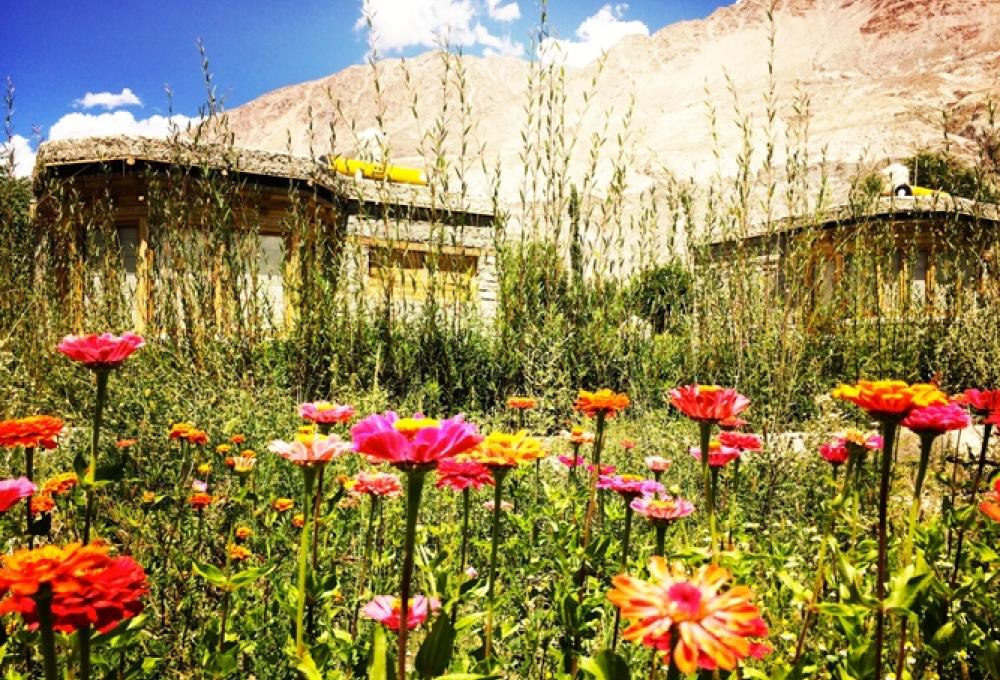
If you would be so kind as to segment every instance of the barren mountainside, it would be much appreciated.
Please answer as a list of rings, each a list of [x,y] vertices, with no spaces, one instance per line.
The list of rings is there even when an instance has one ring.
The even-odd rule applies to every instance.
[[[777,145],[774,162],[782,164],[791,121],[808,121],[808,150],[811,164],[824,156],[833,163],[851,164],[909,155],[918,149],[943,143],[945,126],[955,148],[970,147],[973,131],[984,115],[984,101],[1000,93],[1000,3],[996,0],[780,0],[773,15],[773,60],[766,1],[742,0],[703,19],[669,25],[647,37],[633,35],[613,46],[599,75],[597,64],[566,72],[566,121],[579,137],[571,165],[574,175],[585,173],[590,141],[595,132],[607,139],[604,156],[617,153],[615,140],[631,97],[635,98],[632,128],[625,147],[635,158],[629,178],[629,191],[642,191],[666,171],[702,182],[733,172],[742,143],[736,110],[751,118],[756,158],[760,159],[765,140],[768,64],[773,62],[778,111],[772,135]],[[520,157],[531,66],[525,61],[500,57],[465,57],[460,75],[452,68],[447,95],[441,85],[444,60],[439,53],[427,53],[410,60],[386,59],[378,64],[383,126],[394,160],[421,166],[421,138],[427,155],[429,135],[447,97],[445,145],[453,162],[459,153],[461,118],[454,82],[464,80],[472,129],[468,153],[472,191],[483,189],[479,149],[487,165],[501,164],[504,196],[515,197],[523,175]],[[330,123],[336,120],[336,153],[355,154],[357,133],[377,125],[379,105],[371,66],[358,64],[328,77],[275,90],[229,112],[229,124],[238,144],[254,148],[283,151],[317,155],[330,152]],[[712,109],[721,159],[713,155]],[[597,74],[592,97],[585,108],[584,96]],[[603,162],[597,177],[609,176],[609,163]],[[803,118],[803,96],[808,98],[808,116]]]

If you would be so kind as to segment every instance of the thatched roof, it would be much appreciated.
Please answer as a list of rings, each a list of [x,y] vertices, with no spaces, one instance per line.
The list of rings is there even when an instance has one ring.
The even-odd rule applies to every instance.
[[[123,136],[110,136],[44,142],[39,148],[33,173],[37,183],[49,168],[114,162],[158,164],[197,167],[246,175],[315,183],[348,200],[372,205],[383,204],[470,214],[490,217],[494,211],[491,202],[477,197],[460,197],[455,194],[436,194],[427,186],[406,185],[346,177],[335,173],[311,158],[225,145],[192,142],[182,139],[163,139]]]

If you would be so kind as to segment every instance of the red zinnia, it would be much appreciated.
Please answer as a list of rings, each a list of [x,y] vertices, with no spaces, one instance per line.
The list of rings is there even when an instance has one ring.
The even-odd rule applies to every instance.
[[[453,459],[446,459],[441,461],[436,471],[437,476],[436,487],[441,488],[448,487],[460,492],[468,488],[478,489],[485,485],[493,486],[495,483],[492,475],[488,467],[473,461],[459,462]]]
[[[358,495],[366,494],[371,496],[384,497],[399,496],[402,492],[402,486],[398,475],[380,472],[373,473],[361,472],[353,480],[349,480],[344,484],[350,493]]]
[[[710,467],[722,467],[735,460],[739,459],[741,456],[739,449],[732,447],[722,445],[719,441],[713,440],[709,446],[708,463]],[[690,452],[693,457],[701,460],[701,451],[700,447],[691,447]]]
[[[120,621],[133,617],[142,611],[141,597],[149,591],[146,576],[142,567],[130,557],[111,558],[107,546],[73,544],[63,547],[49,544],[33,550],[21,550],[3,558],[0,570],[0,616],[17,611],[32,630],[38,627],[38,620],[35,597],[44,584],[52,590],[51,607],[55,630],[68,633],[89,625],[103,633],[115,627]]]
[[[64,424],[60,418],[46,415],[37,415],[0,422],[0,447],[11,448],[20,446],[28,448],[40,448],[52,449],[56,447],[56,439],[62,433]]]
[[[748,408],[750,404],[750,400],[732,388],[726,388],[694,384],[680,387],[669,391],[669,396],[671,404],[689,418],[696,421],[703,422],[716,423],[736,416]]]
[[[984,416],[993,413],[1000,412],[1000,389],[994,390],[967,389],[960,395],[955,400],[961,404],[969,406],[977,415]]]
[[[57,345],[57,350],[73,360],[79,362],[92,369],[98,370],[115,368],[125,361],[130,355],[145,344],[144,338],[132,332],[127,332],[120,336],[116,336],[110,333],[96,334],[81,336],[68,335]]]
[[[719,433],[718,440],[722,445],[736,448],[742,451],[760,451],[763,447],[761,439],[758,435],[750,433],[742,433],[730,431],[723,431]]]
[[[837,466],[845,463],[849,457],[849,453],[845,442],[838,439],[831,442],[822,444],[819,449],[820,455],[832,465]]]

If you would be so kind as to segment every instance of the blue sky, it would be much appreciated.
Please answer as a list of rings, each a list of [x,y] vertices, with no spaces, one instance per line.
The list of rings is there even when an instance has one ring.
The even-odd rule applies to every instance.
[[[205,97],[196,40],[204,40],[217,91],[230,109],[278,87],[328,75],[363,60],[368,50],[368,32],[363,28],[361,0],[253,0],[134,0],[75,2],[60,0],[9,0],[0,14],[0,76],[14,79],[16,144],[27,162],[35,131],[44,139],[117,132],[159,135],[169,126],[167,85],[173,93],[173,111],[180,116],[195,116]],[[540,11],[536,0],[368,0],[374,13],[377,50],[385,56],[412,55],[432,48],[438,35],[446,34],[470,54],[501,53],[528,58]],[[569,63],[584,64],[626,34],[651,32],[679,20],[705,17],[728,0],[651,0],[614,5],[598,0],[549,0],[550,40],[562,40],[561,49]]]

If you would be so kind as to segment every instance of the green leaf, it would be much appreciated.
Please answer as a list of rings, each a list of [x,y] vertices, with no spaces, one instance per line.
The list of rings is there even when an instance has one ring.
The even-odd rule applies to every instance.
[[[370,649],[368,676],[369,680],[389,680],[391,670],[388,663],[388,657],[386,639],[384,628],[377,626],[374,633]]]
[[[207,564],[201,564],[192,560],[192,568],[195,573],[200,576],[213,585],[224,587],[227,585],[227,579],[219,569],[213,565]]]
[[[622,657],[610,650],[605,649],[598,652],[595,656],[582,659],[580,663],[580,668],[593,676],[597,680],[630,680],[630,673],[628,665]]]
[[[430,633],[421,645],[415,660],[415,668],[423,677],[435,677],[445,672],[450,662],[456,634],[456,629],[452,626],[449,615],[441,615],[437,619]]]
[[[916,566],[911,564],[904,569],[902,573],[893,579],[891,590],[885,602],[886,611],[895,614],[904,614],[913,613],[911,608],[919,595],[930,583],[932,574],[925,569],[918,571]]]

